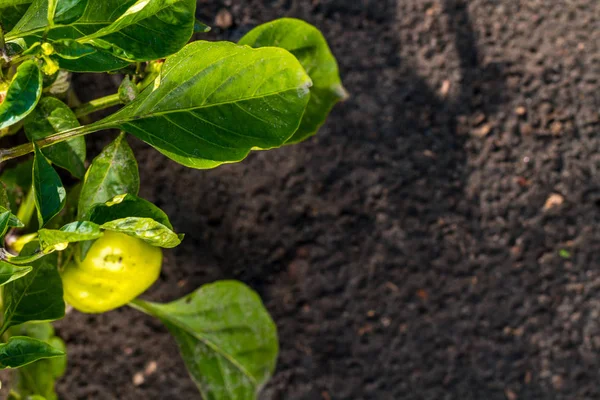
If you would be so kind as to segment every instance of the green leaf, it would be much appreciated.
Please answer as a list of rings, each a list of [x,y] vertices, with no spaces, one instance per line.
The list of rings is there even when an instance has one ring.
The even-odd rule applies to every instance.
[[[168,248],[173,248],[179,245],[184,235],[178,235],[169,228],[162,224],[150,218],[128,217],[115,220],[102,224],[100,228],[107,230],[123,233],[140,239],[153,246]]]
[[[17,368],[41,359],[51,358],[64,356],[64,352],[57,349],[42,341],[28,337],[22,336],[13,336],[5,343],[0,343],[0,369],[13,368]]]
[[[99,204],[95,205],[89,214],[89,220],[100,225],[113,220],[129,217],[135,217],[150,218],[172,230],[173,228],[167,215],[159,208],[150,202],[146,200],[131,194],[124,194],[116,196],[109,201],[103,204]]]
[[[82,44],[74,40],[68,39],[64,39],[52,43],[56,54],[61,58],[72,60],[76,60],[83,57],[88,56],[92,54],[98,52],[92,46],[88,45]]]
[[[16,25],[26,12],[33,0],[0,0],[0,24],[4,30],[4,31],[8,32]]]
[[[3,287],[2,296],[4,307],[4,320],[0,333],[4,333],[9,328],[29,321],[53,321],[65,316],[65,304],[63,298],[63,292],[62,281],[57,270],[57,252],[44,257],[32,263],[32,271],[21,278],[7,284]],[[35,253],[40,245],[36,240],[27,244],[21,253],[25,256]]]
[[[28,266],[16,266],[0,260],[0,286],[4,286],[6,284],[21,278],[28,274],[28,273],[32,271],[32,267]]]
[[[54,27],[47,32],[47,38],[52,41],[67,39],[75,40],[79,43],[93,47],[97,51],[76,59],[67,56],[59,61],[61,67],[72,71],[89,72],[107,71],[121,68],[133,61],[146,61],[162,58],[178,51],[189,41],[193,32],[196,0],[89,0],[85,1],[69,0],[58,0],[58,9]],[[48,11],[47,0],[36,0],[21,22],[6,36],[10,40],[23,36],[29,45],[41,40],[45,30],[46,22],[43,17]],[[62,4],[67,11],[58,16]]]
[[[120,58],[132,61],[146,61],[158,59],[174,53],[181,49],[190,39],[193,33],[195,18],[196,0],[139,0],[134,4],[112,24],[90,35],[79,40],[82,43],[88,43],[100,48],[107,49]]]
[[[93,33],[117,19],[135,0],[58,0],[57,11],[54,20],[55,26],[47,32],[49,39],[75,39]],[[41,39],[47,28],[48,0],[35,0],[22,18],[7,35],[8,41],[17,38],[25,38],[29,45]]]
[[[165,61],[158,87],[148,87],[132,102],[111,116],[97,123],[96,127],[116,127],[131,133],[148,143],[175,161],[192,168],[212,168],[224,163],[242,161],[253,148],[267,149],[282,146],[297,130],[309,98],[310,79],[295,57],[283,49],[271,48],[254,49],[225,42],[216,43],[197,41],[188,45],[180,52]]]
[[[206,33],[211,31],[211,29],[210,27],[199,20],[196,20],[194,24],[194,33]]]
[[[51,58],[57,62],[62,69],[74,72],[102,72],[115,71],[126,67],[131,62],[120,59],[111,54],[107,51],[100,49],[96,49],[89,45],[82,44],[78,51],[82,51],[82,47],[94,51],[88,51],[80,56],[74,56],[74,50],[69,51],[62,48],[54,55]]]
[[[10,210],[11,204],[8,192],[6,187],[4,183],[0,180],[0,207],[4,207],[5,209]]]
[[[34,144],[35,155],[33,167],[33,188],[35,196],[35,202],[40,228],[44,226],[49,220],[60,212],[65,205],[66,193],[59,176],[42,153],[38,147]]]
[[[158,317],[175,337],[188,370],[204,399],[225,400],[256,399],[259,391],[270,377],[274,369],[278,351],[278,345],[276,327],[263,305],[258,295],[242,283],[233,281],[222,281],[212,284],[206,285],[182,299],[166,304],[157,304],[136,299],[131,305],[136,308],[151,315]]]
[[[67,360],[65,356],[48,359],[40,360],[14,371],[11,386],[21,397],[26,396],[31,396],[27,399],[32,399],[36,396],[42,396],[48,400],[58,400],[55,390],[55,381],[65,374]],[[55,335],[54,329],[50,323],[32,323],[30,324],[24,324],[19,327],[11,329],[11,334],[32,337],[36,339],[44,341],[53,347],[65,353],[66,347],[63,341]]]
[[[26,61],[17,68],[17,71],[11,82],[6,94],[4,101],[0,104],[0,129],[11,126],[24,119],[28,114],[32,112],[41,97],[42,89],[42,74],[36,61]]]
[[[86,221],[79,222],[77,221],[66,225],[59,230],[40,229],[38,232],[41,250],[45,253],[64,250],[68,245],[70,243],[85,241],[90,240],[94,240],[102,236],[103,234],[98,225],[92,222]]]
[[[78,208],[78,219],[82,219],[93,206],[98,203],[104,203],[117,195],[128,193],[137,195],[140,186],[138,167],[137,162],[133,153],[127,142],[124,134],[120,134],[118,138],[106,147],[93,161],[86,174],[83,186],[81,191]]]
[[[35,110],[25,121],[25,131],[29,140],[36,141],[43,139],[51,135],[71,129],[75,128],[80,126],[79,121],[71,109],[61,101],[53,97],[42,98]],[[67,170],[76,177],[82,179],[85,173],[86,145],[84,137],[79,137],[67,141],[58,143],[49,147],[43,149],[42,152],[47,158],[55,164]]]
[[[6,211],[1,213],[0,214],[0,241],[4,242],[4,236],[7,234],[9,221],[11,215],[10,211]]]
[[[20,228],[24,227],[24,225],[14,214],[10,213],[10,215],[8,219],[8,227],[11,228]],[[2,206],[0,206],[0,213],[4,213],[9,212],[11,211]]]
[[[127,104],[134,100],[137,96],[139,94],[139,90],[137,86],[132,82],[127,74],[119,87],[118,92],[119,98],[123,104]]]
[[[335,104],[342,100],[346,99],[348,95],[342,84],[339,74],[338,64],[321,32],[315,27],[303,21],[296,19],[285,18],[261,25],[251,31],[238,42],[256,48],[270,46],[284,48],[296,56],[313,81],[313,86],[310,91],[311,97],[305,114],[298,130],[288,141],[288,143],[296,143],[316,134],[325,121]]]
[[[30,190],[32,183],[32,172],[33,159],[29,158],[13,167],[5,169],[0,177],[0,181],[5,187],[11,204],[10,208],[13,213],[17,213],[19,206],[24,200],[28,190]]]

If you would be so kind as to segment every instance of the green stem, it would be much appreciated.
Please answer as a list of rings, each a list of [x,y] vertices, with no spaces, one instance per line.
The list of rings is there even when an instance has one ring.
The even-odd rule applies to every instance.
[[[86,116],[95,112],[100,111],[113,106],[121,105],[122,103],[119,97],[118,93],[111,95],[93,100],[78,107],[74,110],[75,114],[78,118]]]
[[[0,58],[2,58],[6,64],[7,63],[11,60],[10,59],[6,52],[6,46],[3,28],[0,25]],[[1,75],[1,70],[0,73]]]
[[[48,137],[35,142],[37,146],[41,149],[55,144],[61,142],[112,127],[108,124],[93,124],[91,125],[86,125],[62,132]],[[0,163],[29,154],[34,151],[33,143],[28,143],[17,146],[7,149],[0,150]]]
[[[138,298],[134,298],[136,299],[131,300],[127,305],[132,308],[137,310],[145,314],[156,317],[156,316],[153,312],[152,308],[148,306],[148,303]]]
[[[17,218],[22,221],[25,226],[28,226],[32,218],[35,211],[35,195],[33,190],[30,190],[27,195],[25,199],[20,206],[17,212]]]

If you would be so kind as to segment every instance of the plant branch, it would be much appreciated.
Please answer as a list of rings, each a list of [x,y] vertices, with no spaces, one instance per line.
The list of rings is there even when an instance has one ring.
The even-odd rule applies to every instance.
[[[108,96],[96,99],[77,107],[74,111],[76,116],[79,118],[83,117],[98,111],[104,110],[104,109],[123,104],[119,97],[118,93]]]
[[[105,129],[110,128],[110,125],[106,124],[93,124],[91,125],[85,125],[50,136],[35,142],[36,145],[41,149],[55,144],[61,142],[82,136]],[[29,154],[34,151],[33,143],[27,143],[25,144],[6,149],[0,149],[0,164],[6,161]]]

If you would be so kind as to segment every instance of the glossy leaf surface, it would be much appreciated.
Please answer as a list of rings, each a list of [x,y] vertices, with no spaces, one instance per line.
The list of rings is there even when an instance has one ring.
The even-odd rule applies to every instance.
[[[78,127],[80,124],[72,110],[68,106],[58,99],[51,97],[46,97],[41,100],[36,108],[25,121],[25,131],[29,140],[35,141],[43,139],[54,134]],[[79,137],[67,141],[61,142],[49,147],[42,149],[42,153],[51,161],[56,165],[66,169],[75,177],[82,179],[85,173],[86,146],[84,137]]]
[[[56,56],[61,67],[71,71],[88,72],[108,71],[121,68],[134,61],[147,61],[162,58],[178,51],[189,41],[194,29],[196,0],[58,0],[54,26],[48,30],[47,37],[50,41],[72,40],[89,48],[83,53],[79,53],[80,57],[73,57],[73,51],[76,46],[71,44],[69,49],[59,49]],[[30,46],[41,39],[46,26],[48,10],[48,0],[36,0],[25,16],[9,34],[8,39],[23,37]]]
[[[17,368],[41,359],[65,356],[64,352],[51,346],[47,343],[30,337],[22,336],[13,336],[5,343],[0,343],[0,369],[13,368]]]
[[[26,399],[32,399],[36,396],[49,400],[59,400],[55,390],[55,381],[65,374],[67,361],[66,356],[61,356],[37,361],[14,371],[11,387],[22,397],[27,396]],[[66,352],[66,347],[63,341],[55,335],[54,329],[50,323],[32,323],[30,324],[24,324],[10,330],[12,335],[25,336],[29,336],[47,343],[54,348],[62,352]]]
[[[32,263],[32,271],[21,278],[7,284],[3,287],[2,296],[4,307],[4,319],[1,332],[11,327],[30,321],[51,321],[64,317],[65,309],[63,294],[62,281],[57,270],[57,252],[44,257]],[[27,244],[22,252],[24,256],[34,253],[39,248],[39,243],[35,241]]]
[[[173,228],[167,215],[159,208],[150,202],[146,200],[131,194],[117,195],[109,201],[103,204],[97,204],[91,211],[89,215],[89,220],[98,224],[101,224],[118,219],[129,217],[133,217],[150,218],[172,230]]]
[[[35,146],[35,154],[33,166],[33,186],[35,203],[40,227],[43,227],[49,220],[60,212],[64,206],[66,199],[66,192],[59,176],[37,146]]]
[[[0,105],[0,129],[11,126],[24,119],[28,114],[32,112],[39,100],[42,92],[42,74],[36,61],[26,61],[17,68],[17,73],[13,78],[7,91],[5,99]]]
[[[78,207],[78,215],[80,220],[91,209],[93,205],[111,200],[114,196],[127,193],[137,195],[140,185],[138,167],[137,162],[133,153],[127,142],[124,134],[121,134],[94,159],[85,176],[85,179],[81,191]]]
[[[138,299],[133,302],[133,306],[159,318],[175,337],[188,370],[204,399],[219,400],[255,400],[260,390],[273,372],[278,352],[278,345],[276,327],[263,305],[258,295],[242,283],[233,281],[223,281],[205,286],[179,300],[166,304],[149,303]]]
[[[0,0],[0,24],[5,31],[8,32],[16,25],[26,12],[33,0]]]
[[[235,162],[244,159],[253,148],[267,149],[281,146],[291,137],[298,127],[309,98],[310,79],[295,57],[283,49],[271,48],[254,49],[225,42],[214,43],[199,41],[190,44],[177,54],[168,58],[163,67],[160,84],[156,88],[150,87],[143,91],[135,100],[112,116],[99,122],[96,126],[120,128],[135,135],[177,162],[192,168],[211,168],[227,162]]]
[[[55,230],[43,229],[39,230],[39,240],[41,249],[45,253],[49,253],[53,251],[60,251],[65,249],[68,245],[70,243],[96,239],[102,236],[102,232],[97,224],[87,221],[78,222],[80,221],[67,224],[59,230]]]
[[[313,26],[301,20],[285,18],[261,25],[250,32],[240,40],[240,44],[256,47],[274,46],[283,48],[295,55],[306,70],[313,82],[313,86],[310,91],[311,97],[300,127],[293,137],[289,139],[287,143],[295,143],[303,140],[317,133],[318,129],[322,126],[334,105],[348,96],[343,86],[339,75],[338,64],[321,32]]]
[[[28,266],[19,266],[13,265],[3,261],[0,261],[0,286],[2,286],[16,280],[21,278],[27,274],[32,271],[32,267]]]
[[[183,235],[179,235],[175,233],[168,227],[150,218],[128,217],[107,222],[101,225],[102,229],[123,233],[140,239],[153,246],[168,248],[172,248],[178,246],[183,238]]]

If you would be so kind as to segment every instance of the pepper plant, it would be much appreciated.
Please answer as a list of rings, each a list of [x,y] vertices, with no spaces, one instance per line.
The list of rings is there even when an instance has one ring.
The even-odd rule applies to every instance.
[[[166,214],[156,206],[138,196],[140,182],[136,160],[126,138],[132,134],[170,159],[191,168],[206,169],[244,160],[252,150],[272,149],[302,141],[316,133],[335,104],[346,97],[335,60],[322,34],[315,27],[296,19],[282,19],[256,27],[237,43],[190,41],[195,32],[199,37],[210,28],[196,20],[196,0],[0,0],[0,135],[13,144],[0,150],[0,237],[0,279],[2,306],[0,368],[13,368],[10,399],[56,399],[55,380],[65,373],[65,344],[55,335],[51,322],[63,318],[68,304],[80,312],[101,313],[126,305],[160,319],[173,335],[192,378],[204,399],[255,399],[275,368],[278,346],[276,327],[257,294],[240,282],[226,281],[211,283],[180,299],[164,305],[137,298],[159,278],[163,250],[179,245],[184,236],[175,232]],[[72,86],[74,73],[113,73],[123,79],[116,93],[81,105]],[[122,132],[89,163],[86,158],[86,134],[109,130]],[[92,114],[105,108],[117,111],[93,123]]]

